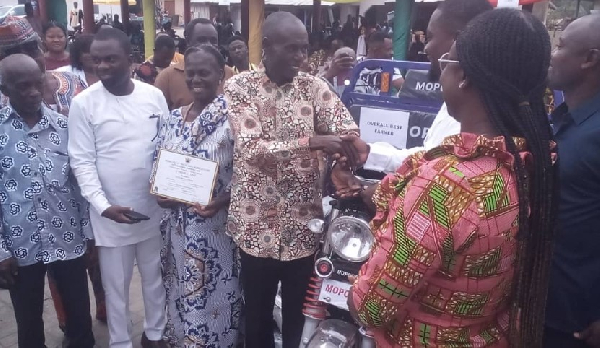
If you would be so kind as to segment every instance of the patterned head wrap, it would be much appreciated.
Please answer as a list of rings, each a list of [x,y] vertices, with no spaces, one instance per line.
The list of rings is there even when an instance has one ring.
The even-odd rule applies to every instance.
[[[10,49],[31,41],[39,41],[39,37],[26,19],[9,16],[0,22],[0,52]]]

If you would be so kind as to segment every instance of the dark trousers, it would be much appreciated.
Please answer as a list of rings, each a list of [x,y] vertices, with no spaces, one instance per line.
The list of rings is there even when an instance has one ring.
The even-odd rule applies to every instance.
[[[564,332],[547,327],[545,327],[544,333],[543,344],[543,348],[591,348],[586,343],[578,339],[573,336],[574,333],[570,333]]]
[[[245,301],[245,348],[274,348],[274,337],[273,312],[278,283],[281,282],[282,311],[283,323],[282,333],[283,339],[283,348],[297,348],[300,343],[304,321],[302,310],[310,277],[313,273],[314,261],[313,256],[291,261],[283,261],[267,258],[257,258],[240,251],[241,257],[241,276]]]
[[[93,246],[84,257],[90,281],[91,282],[96,302],[96,318],[105,323],[107,319],[106,314],[106,308],[105,293],[102,285],[102,281],[98,257],[98,251],[96,246]],[[58,291],[52,270],[52,267],[48,271],[48,285],[53,302],[60,328],[65,332],[66,324],[66,316],[63,301]]]
[[[44,298],[44,285],[46,272],[51,269],[60,295],[64,302],[64,307],[67,318],[65,335],[68,348],[92,348],[95,342],[92,330],[92,323],[90,313],[90,303],[85,260],[83,256],[76,259],[65,261],[57,261],[46,265],[40,262],[29,266],[19,267],[15,285],[10,290],[11,301],[13,305],[18,329],[18,348],[40,348],[45,347],[44,324],[42,319]]]

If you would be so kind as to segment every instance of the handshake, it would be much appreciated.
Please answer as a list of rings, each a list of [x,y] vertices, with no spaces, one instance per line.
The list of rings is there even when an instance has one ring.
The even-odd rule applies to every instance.
[[[309,145],[312,150],[321,150],[336,160],[336,164],[333,169],[331,175],[332,182],[335,187],[337,196],[342,198],[357,197],[363,190],[363,186],[359,180],[355,177],[352,171],[360,167],[366,162],[371,147],[356,135],[350,135],[340,136],[326,135],[324,136],[316,136],[311,138]]]
[[[351,171],[360,167],[366,162],[369,152],[369,145],[365,143],[362,139],[355,135],[346,135],[342,136],[328,135],[310,137],[309,146],[311,150],[320,150],[322,151],[336,160],[336,166],[347,171]]]

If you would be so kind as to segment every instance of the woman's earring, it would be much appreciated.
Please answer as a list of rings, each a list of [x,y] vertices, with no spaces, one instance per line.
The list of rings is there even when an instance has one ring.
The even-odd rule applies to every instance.
[[[461,89],[464,89],[466,87],[466,83],[463,79],[459,85],[460,90]]]

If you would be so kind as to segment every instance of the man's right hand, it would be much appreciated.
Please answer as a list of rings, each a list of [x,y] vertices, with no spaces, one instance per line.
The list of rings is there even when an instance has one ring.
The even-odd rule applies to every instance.
[[[106,209],[101,215],[104,217],[114,221],[118,223],[131,224],[136,223],[140,221],[133,221],[123,214],[132,210],[130,207],[125,207],[114,205]]]
[[[359,137],[355,135],[345,135],[341,137],[343,141],[349,142],[352,144],[358,155],[358,165],[361,166],[365,164],[368,158],[370,151],[370,146],[364,141]]]
[[[348,141],[344,141],[341,137],[333,135],[322,135],[311,137],[309,141],[309,145],[312,150],[321,150],[335,159],[343,162],[347,161],[350,166],[353,167],[357,165],[360,157],[352,143]]]
[[[14,256],[0,262],[0,288],[9,288],[15,285],[16,281],[16,277],[18,274],[18,264]]]

